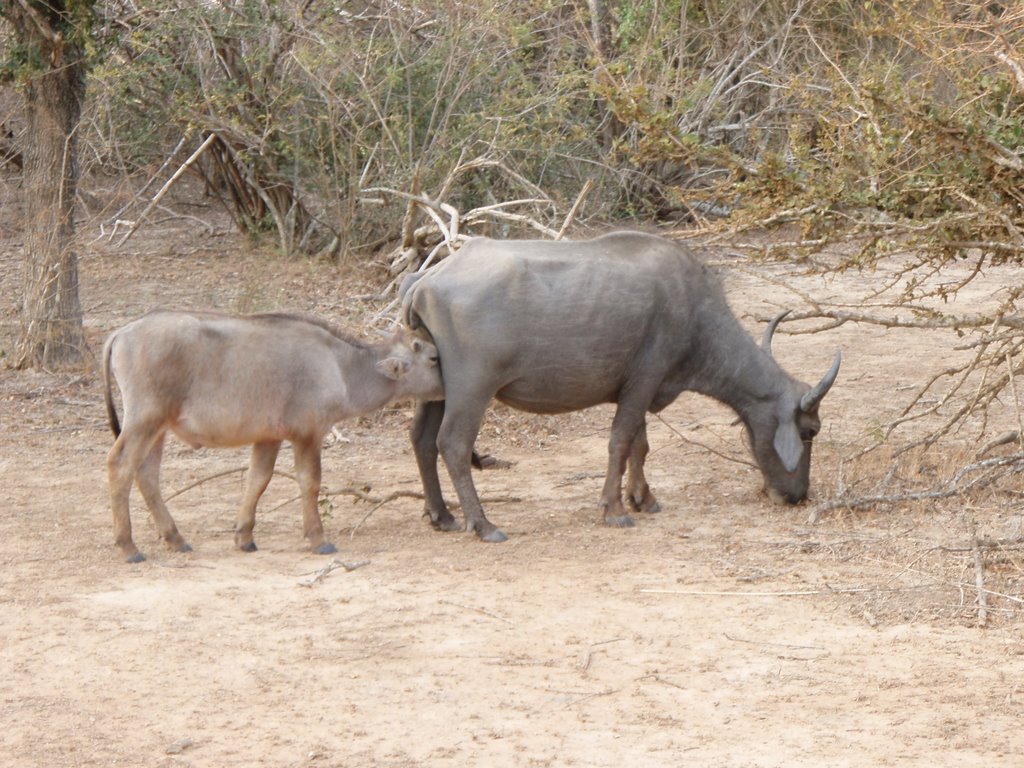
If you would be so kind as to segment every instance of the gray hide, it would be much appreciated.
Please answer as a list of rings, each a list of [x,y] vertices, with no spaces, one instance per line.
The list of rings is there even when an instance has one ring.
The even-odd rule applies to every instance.
[[[626,232],[578,242],[472,240],[437,268],[407,278],[402,287],[404,321],[413,329],[426,329],[439,350],[446,400],[419,404],[412,437],[426,496],[426,508],[435,527],[448,531],[458,527],[443,501],[437,471],[438,451],[443,457],[461,503],[467,528],[488,541],[504,541],[505,535],[485,518],[470,473],[470,451],[491,398],[533,413],[556,413],[586,408],[601,403],[617,403],[609,446],[609,461],[602,499],[605,522],[617,526],[633,525],[622,502],[622,479],[628,464],[627,499],[636,510],[657,511],[659,507],[644,478],[643,465],[647,453],[646,412],[660,412],[684,390],[700,392],[733,407],[744,423],[771,499],[795,504],[807,497],[812,439],[819,430],[818,405],[838,374],[840,355],[814,389],[786,374],[770,355],[770,332],[763,349],[754,343],[736,320],[713,273],[682,246],[651,235]]]
[[[190,446],[223,447],[253,444],[246,490],[237,521],[235,540],[240,549],[252,552],[256,504],[269,482],[282,440],[292,442],[302,501],[304,535],[315,553],[336,551],[325,539],[317,504],[320,486],[322,441],[333,424],[402,399],[435,399],[443,396],[435,346],[404,330],[385,343],[370,345],[348,338],[327,324],[311,318],[281,314],[238,317],[209,313],[160,311],[145,315],[110,335],[103,352],[106,405],[116,439],[107,460],[116,544],[130,563],[144,559],[132,539],[129,505],[130,486],[135,479],[162,537],[171,548],[186,552],[190,547],[180,535],[159,491],[159,470],[166,431],[171,431]],[[124,403],[123,429],[113,404],[110,379],[117,381]]]

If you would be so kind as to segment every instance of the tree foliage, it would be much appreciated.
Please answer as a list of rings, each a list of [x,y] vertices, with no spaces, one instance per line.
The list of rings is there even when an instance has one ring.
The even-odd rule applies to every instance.
[[[458,3],[373,4],[276,2],[268,0],[208,3],[181,8],[172,0],[161,0],[132,15],[111,57],[95,72],[94,135],[101,160],[127,170],[156,161],[180,135],[218,134],[216,149],[200,166],[215,191],[227,198],[241,226],[251,231],[278,230],[286,216],[305,217],[336,238],[331,250],[344,252],[394,235],[394,212],[360,203],[360,190],[367,186],[437,188],[456,166],[478,155],[507,161],[522,176],[542,186],[578,188],[587,174],[579,159],[598,158],[595,141],[573,116],[579,101],[592,102],[576,61],[586,54],[581,40],[562,31],[576,24],[575,14],[562,21],[551,3],[505,3],[481,9]],[[463,207],[500,200],[509,190],[503,177],[485,171],[463,178],[450,201]],[[300,246],[281,234],[280,243],[285,252],[319,250]]]
[[[1006,221],[1018,225],[1023,57],[1020,52],[1024,12],[1015,4],[929,0],[790,2],[771,0],[510,1],[480,6],[451,1],[310,3],[297,0],[227,0],[195,4],[108,2],[107,40],[116,40],[93,76],[89,137],[101,162],[127,171],[162,159],[180,137],[218,133],[217,150],[199,165],[248,230],[279,230],[286,215],[317,222],[318,235],[340,237],[342,250],[380,241],[395,231],[394,213],[361,203],[359,191],[369,186],[436,192],[456,167],[478,156],[496,160],[550,195],[553,208],[571,202],[588,177],[598,182],[587,206],[591,216],[686,219],[730,216],[730,224],[757,223],[784,210],[802,211],[809,235],[850,224],[850,211],[874,210],[900,220],[938,223],[925,233],[952,253],[978,243],[999,242],[1003,259],[1019,252]],[[506,175],[483,171],[463,177],[446,200],[463,210],[521,195]]]

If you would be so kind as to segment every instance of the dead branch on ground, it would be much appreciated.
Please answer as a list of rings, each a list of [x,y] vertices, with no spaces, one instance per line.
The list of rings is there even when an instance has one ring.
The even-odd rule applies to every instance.
[[[331,572],[340,568],[344,568],[347,573],[370,564],[369,560],[360,561],[351,563],[334,558],[324,567],[316,571],[312,578],[304,580],[298,582],[299,585],[305,587],[311,587],[324,580]]]
[[[987,623],[988,612],[987,593],[985,586],[985,579],[984,556],[979,545],[976,524],[972,523],[972,534],[971,539],[975,573],[975,584],[977,595],[978,616],[977,618],[978,626],[984,628]]]
[[[377,499],[366,497],[362,499],[375,504],[360,520],[352,529],[350,534],[352,540],[359,529],[376,511],[386,504],[398,498],[408,498],[423,499],[424,495],[420,492],[408,491],[396,491],[383,498]],[[521,501],[519,497],[503,496],[480,498],[481,504],[510,503],[517,503]],[[461,508],[460,504],[456,502],[448,505],[450,510],[457,510]]]
[[[842,497],[814,506],[808,517],[808,523],[816,524],[824,513],[840,509],[853,510],[921,501],[946,499],[988,487],[1000,479],[1024,470],[1024,451],[1007,456],[986,459],[961,467],[947,480],[930,488],[914,491],[870,494],[857,497]]]

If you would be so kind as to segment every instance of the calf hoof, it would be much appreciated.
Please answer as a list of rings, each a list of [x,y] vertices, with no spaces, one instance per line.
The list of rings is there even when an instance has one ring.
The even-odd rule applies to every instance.
[[[630,505],[635,511],[647,513],[658,513],[662,511],[661,505],[653,495],[648,493],[648,494],[639,498],[632,496],[628,497]]]
[[[241,551],[249,553],[258,551],[257,545],[253,541],[245,544],[239,544],[238,547]]]
[[[173,544],[169,545],[172,550],[173,551],[181,553],[188,553],[194,551],[191,545],[184,541],[179,542],[181,543]]]
[[[652,498],[647,501],[636,504],[635,502],[634,507],[637,511],[650,514],[660,513],[663,510],[659,502],[655,499]]]
[[[323,555],[336,553],[337,551],[336,547],[332,544],[328,542],[324,542],[318,546],[312,548],[312,553]]]
[[[132,554],[128,555],[125,560],[126,563],[133,564],[144,562],[146,558],[141,552],[137,551]]]
[[[628,515],[622,514],[624,515],[605,516],[604,519],[605,524],[612,527],[621,528],[628,528],[636,526],[633,518]]]

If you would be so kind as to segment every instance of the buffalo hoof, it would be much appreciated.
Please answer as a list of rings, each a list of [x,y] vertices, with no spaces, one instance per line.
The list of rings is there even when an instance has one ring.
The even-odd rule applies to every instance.
[[[443,513],[438,513],[436,516],[431,512],[424,513],[430,516],[430,524],[436,530],[446,532],[453,532],[462,530],[462,525],[452,516],[450,512],[446,511]]]
[[[312,549],[313,553],[323,555],[336,553],[337,551],[336,547],[332,544],[328,542],[325,542],[320,545]]]
[[[633,518],[628,515],[616,515],[614,516],[606,516],[604,519],[605,524],[617,528],[628,528],[636,526]]]
[[[471,523],[467,524],[467,530],[475,531],[480,540],[489,543],[500,543],[506,541],[508,537],[504,533],[485,518]]]
[[[145,556],[140,552],[136,551],[136,552],[126,557],[125,563],[134,564],[140,563],[145,561]]]
[[[243,545],[240,543],[239,548],[241,551],[249,553],[258,551],[257,545],[253,541]]]
[[[499,543],[507,541],[508,536],[499,529],[495,527],[486,533],[480,532],[478,530],[478,535],[481,541],[492,543]]]

